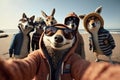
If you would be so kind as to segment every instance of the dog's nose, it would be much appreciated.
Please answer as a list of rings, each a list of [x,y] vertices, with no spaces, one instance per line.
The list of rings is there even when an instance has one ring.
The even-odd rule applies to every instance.
[[[52,26],[53,24],[53,22],[49,22],[51,23]]]
[[[95,23],[92,23],[92,26],[95,27]]]
[[[63,37],[60,35],[56,35],[55,38],[55,42],[59,43],[63,42]]]

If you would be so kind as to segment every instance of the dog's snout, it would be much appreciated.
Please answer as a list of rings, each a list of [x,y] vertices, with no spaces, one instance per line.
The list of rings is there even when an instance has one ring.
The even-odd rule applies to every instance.
[[[63,37],[60,35],[56,35],[55,38],[55,42],[59,43],[63,42]]]

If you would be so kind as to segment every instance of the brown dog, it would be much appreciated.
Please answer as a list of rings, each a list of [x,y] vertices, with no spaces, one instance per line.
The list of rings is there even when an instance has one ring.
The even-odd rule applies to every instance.
[[[41,11],[42,14],[45,19],[46,24],[47,26],[52,25],[57,23],[57,21],[54,17],[55,12],[55,8],[54,8],[50,16],[49,16],[43,11]]]

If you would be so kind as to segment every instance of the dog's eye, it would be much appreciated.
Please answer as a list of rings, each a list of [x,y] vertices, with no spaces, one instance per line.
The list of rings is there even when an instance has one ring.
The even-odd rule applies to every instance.
[[[73,18],[73,20],[76,20],[76,18]]]
[[[70,30],[66,29],[65,31],[64,29],[64,35],[66,39],[72,39],[74,36],[74,34],[72,30]]]
[[[100,21],[97,21],[97,24],[100,24]]]
[[[68,21],[67,20],[66,25],[69,25],[70,22]]]
[[[68,20],[72,20],[70,17]]]
[[[45,33],[47,36],[51,36],[55,34],[57,30],[55,29],[57,28],[51,27],[46,27],[45,29]]]

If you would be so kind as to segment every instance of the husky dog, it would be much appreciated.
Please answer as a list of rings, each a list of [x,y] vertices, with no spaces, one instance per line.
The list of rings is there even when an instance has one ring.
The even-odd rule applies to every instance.
[[[39,41],[40,37],[43,32],[43,28],[47,25],[46,24],[43,18],[41,17],[37,17],[34,24],[35,28],[36,31],[33,33],[32,37],[32,41],[31,45],[32,47],[32,51],[37,50],[35,49],[39,49]]]
[[[50,16],[49,16],[43,11],[41,11],[42,14],[45,19],[46,24],[47,26],[52,25],[57,23],[57,21],[54,17],[55,12],[55,8],[54,8]]]
[[[76,49],[76,53],[78,53],[84,60],[85,58],[84,44],[83,37],[81,35],[78,30],[79,24],[80,19],[79,18],[74,12],[70,13],[69,13],[66,18],[65,17],[64,24],[67,25],[70,29],[75,30],[77,30],[77,37],[79,38],[78,47]]]
[[[34,22],[33,24],[34,18],[36,16],[33,16],[29,18],[27,17],[25,13],[23,13],[22,17],[23,18],[19,20],[18,28],[20,29],[20,32],[14,35],[13,40],[10,47],[9,52],[11,58],[13,53],[14,55],[14,57],[17,58],[23,58],[27,56],[30,50],[30,32],[34,31]]]
[[[102,17],[100,15],[102,8],[103,7],[98,7],[95,11],[95,12],[90,13],[87,15],[82,15],[78,16],[82,19],[83,19],[84,26],[87,31],[90,35],[89,41],[90,39],[90,45],[89,43],[90,47],[90,51],[93,47],[93,51],[95,54],[96,58],[96,62],[100,61],[99,60],[98,57],[101,53],[101,55],[105,55],[109,57],[109,61],[112,63],[111,57],[112,53],[112,49],[116,48],[115,47],[115,43],[114,40],[112,36],[109,32],[108,30],[104,29],[104,21]]]

